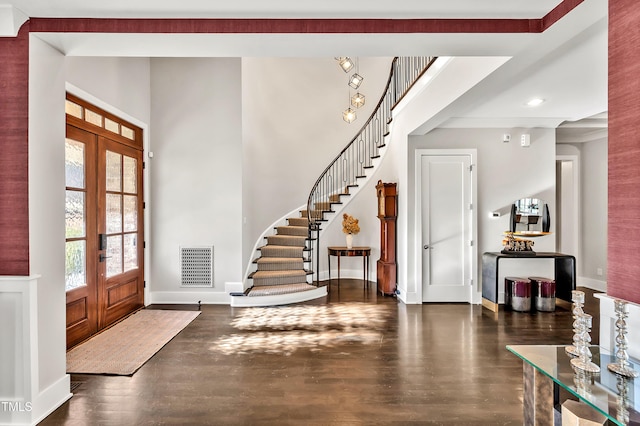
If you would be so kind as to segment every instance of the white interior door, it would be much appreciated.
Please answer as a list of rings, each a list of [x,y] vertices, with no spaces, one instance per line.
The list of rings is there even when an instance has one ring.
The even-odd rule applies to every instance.
[[[557,158],[556,180],[556,247],[559,252],[572,255],[578,257],[579,243],[579,203],[578,178],[579,180],[577,157],[573,158],[568,156]]]
[[[472,243],[471,224],[472,213],[471,192],[471,157],[467,155],[421,155],[421,209],[422,235],[422,286],[423,302],[471,302],[472,283],[471,276],[471,247]]]

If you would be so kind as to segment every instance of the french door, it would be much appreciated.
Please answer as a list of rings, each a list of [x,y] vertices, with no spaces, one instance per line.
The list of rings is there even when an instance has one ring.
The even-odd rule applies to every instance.
[[[67,315],[67,348],[71,347],[144,305],[143,258],[143,230],[142,151],[114,137],[67,124],[65,145],[66,183],[66,235],[65,268]]]

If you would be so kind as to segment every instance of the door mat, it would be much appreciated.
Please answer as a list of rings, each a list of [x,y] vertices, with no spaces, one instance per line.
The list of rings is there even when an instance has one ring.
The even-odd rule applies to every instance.
[[[200,314],[200,312],[167,310],[149,310],[145,309],[139,311],[108,329],[67,352],[67,373],[84,374],[132,375],[157,352]]]

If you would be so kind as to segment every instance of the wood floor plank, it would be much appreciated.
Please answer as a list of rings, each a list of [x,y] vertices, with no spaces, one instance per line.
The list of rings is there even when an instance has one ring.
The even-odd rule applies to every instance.
[[[231,326],[231,321],[242,313],[243,309],[217,305],[203,305],[201,314],[131,377],[72,375],[72,382],[81,384],[74,390],[74,396],[44,420],[41,425],[137,425],[141,424],[196,425],[302,425],[397,424],[522,425],[522,368],[520,360],[505,349],[507,344],[566,344],[572,340],[571,311],[561,308],[551,313],[491,312],[479,305],[455,304],[402,305],[395,298],[376,295],[374,282],[364,291],[361,280],[342,279],[339,292],[335,279],[328,298],[305,303],[320,306],[358,302],[377,305],[391,311],[375,344],[349,342],[320,347],[297,349],[289,355],[269,353],[224,354],[211,349],[222,337],[243,333]],[[587,293],[586,312],[598,319],[598,305],[589,289],[583,289]],[[149,308],[198,309],[194,306],[152,306]],[[593,343],[598,341],[597,324],[594,320]]]

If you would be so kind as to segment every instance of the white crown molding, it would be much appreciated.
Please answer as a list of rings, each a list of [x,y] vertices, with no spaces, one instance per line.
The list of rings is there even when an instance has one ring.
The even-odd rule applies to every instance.
[[[5,5],[0,5],[0,37],[16,37],[22,25],[29,19],[28,16],[12,6],[4,4]]]

